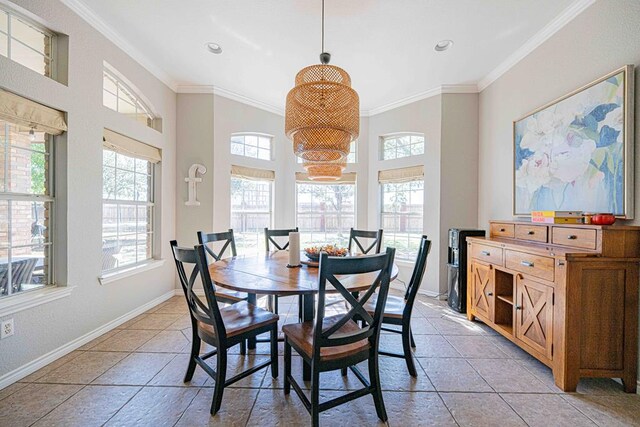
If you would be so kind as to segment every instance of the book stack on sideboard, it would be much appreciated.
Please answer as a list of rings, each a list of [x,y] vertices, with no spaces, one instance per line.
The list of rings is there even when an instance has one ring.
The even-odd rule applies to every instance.
[[[580,377],[609,377],[622,379],[625,391],[636,392],[638,340],[638,290],[640,251],[640,227],[569,224],[550,224],[519,221],[490,221],[490,234],[488,238],[468,238],[470,259],[467,277],[467,315],[470,320],[479,319],[552,369],[556,385],[565,391],[575,391]]]

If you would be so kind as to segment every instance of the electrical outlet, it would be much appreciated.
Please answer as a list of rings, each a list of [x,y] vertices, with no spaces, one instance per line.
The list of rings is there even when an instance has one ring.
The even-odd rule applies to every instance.
[[[12,318],[1,322],[0,333],[0,339],[4,339],[14,335],[14,319]]]

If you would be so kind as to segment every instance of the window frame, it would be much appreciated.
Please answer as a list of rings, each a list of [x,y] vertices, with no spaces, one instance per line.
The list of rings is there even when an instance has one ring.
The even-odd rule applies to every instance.
[[[268,179],[250,179],[232,175],[231,174],[229,184],[229,218],[230,224],[232,224],[234,212],[233,205],[233,197],[231,189],[233,179],[245,181],[252,181],[256,182],[267,183],[269,187],[269,209],[268,211],[269,215],[268,228],[272,228],[274,224],[275,190],[275,181]],[[257,252],[259,253],[263,251],[263,245],[260,244],[260,235],[263,235],[259,230],[256,234],[258,235],[258,239]],[[240,213],[253,213],[262,214],[267,212],[255,211],[250,212],[246,211],[240,211]],[[239,231],[236,233],[234,229],[234,237],[237,241],[237,235],[241,232]],[[239,254],[247,253],[238,250],[238,255]],[[239,250],[238,245],[236,240],[236,246]]]
[[[229,151],[232,156],[236,156],[246,158],[255,159],[261,161],[275,161],[274,152],[274,136],[269,134],[257,132],[238,132],[236,133],[232,133],[229,139]],[[246,137],[248,136],[254,136],[258,138],[258,145],[255,146],[256,150],[256,156],[250,156],[246,154],[246,146],[247,148]],[[259,138],[267,138],[269,141],[269,150],[268,148],[269,157],[268,159],[260,158],[259,155],[260,150],[266,151],[266,149],[259,147]],[[243,137],[242,145],[244,154],[239,154],[233,153],[232,148],[234,143],[233,138],[236,137]]]
[[[158,192],[156,186],[159,163],[155,163],[135,156],[128,156],[103,147],[102,180],[102,187],[101,189],[104,193],[104,152],[109,151],[113,152],[115,156],[119,155],[131,158],[135,160],[143,160],[149,162],[150,167],[149,180],[149,195],[150,201],[111,199],[105,199],[103,194],[101,206],[101,235],[104,231],[104,203],[116,205],[116,209],[121,205],[131,205],[136,206],[136,211],[139,206],[145,206],[150,208],[151,216],[149,223],[150,231],[144,233],[151,236],[148,244],[151,249],[150,257],[131,263],[104,270],[101,268],[100,278],[112,276],[116,276],[125,271],[142,269],[157,260],[158,224],[158,211],[159,207],[156,201]],[[120,170],[128,172],[132,171],[117,167],[117,157],[114,157],[114,171]],[[116,223],[116,241],[120,243],[118,228]],[[135,177],[138,173],[134,171],[134,195],[135,193]],[[136,231],[135,235],[141,234]],[[137,258],[137,248],[136,250],[136,260]]]
[[[57,65],[56,58],[58,38],[56,33],[43,25],[24,15],[14,10],[3,3],[0,2],[0,11],[7,14],[7,32],[0,30],[0,34],[7,35],[7,54],[6,58],[38,74],[51,79],[57,81]],[[40,32],[49,38],[50,48],[50,53],[48,56],[40,52],[16,38],[12,34],[12,17],[14,17],[28,26]],[[49,60],[49,73],[41,73],[12,58],[11,52],[12,41],[15,41],[24,47],[40,55]]]
[[[378,182],[378,194],[379,198],[378,215],[379,228],[384,228],[384,222],[383,217],[385,213],[394,213],[384,211],[384,184],[394,184],[394,182]],[[401,182],[397,182],[396,184],[415,182],[422,182],[422,193],[423,207],[421,213],[422,223],[421,233],[401,233],[407,235],[407,241],[409,241],[410,236],[422,236],[424,233],[424,209],[425,181],[423,176],[421,179],[416,178]],[[402,262],[413,263],[415,260],[415,256],[407,257],[403,256],[398,250],[396,253],[396,259]],[[389,233],[383,233],[383,245],[386,245],[385,240]],[[397,232],[393,231],[394,236],[399,233]]]
[[[353,207],[353,220],[354,228],[356,228],[358,219],[358,199],[357,182],[346,182],[324,183],[305,182],[295,181],[295,195],[294,199],[295,207],[295,223],[299,225],[300,224],[299,217],[299,211],[298,207],[299,197],[299,185],[314,185],[319,186],[342,185],[349,185],[353,186],[353,196],[354,200]],[[301,235],[307,232],[306,230],[300,226],[299,231]],[[326,242],[324,243],[331,244],[336,242]],[[312,230],[311,233],[315,233]]]
[[[380,136],[379,140],[378,153],[378,161],[388,161],[407,158],[415,157],[423,155],[426,151],[426,139],[424,133],[416,132],[400,132],[396,133],[390,134]],[[422,153],[415,154],[411,154],[404,156],[398,157],[398,148],[397,143],[395,149],[395,157],[387,158],[384,157],[385,153],[384,144],[387,140],[398,139],[405,136],[414,137],[422,137]],[[408,146],[410,149],[413,145],[417,145],[420,143],[415,143],[410,142]]]
[[[141,123],[137,118],[131,117],[130,114],[119,111],[121,98],[119,94],[121,90],[130,97],[133,102],[123,99],[123,101],[133,105],[136,111],[134,115],[144,114],[147,118],[146,126],[155,130],[160,131],[159,126],[160,119],[149,106],[149,105],[137,91],[132,89],[131,85],[115,70],[105,64],[103,70],[102,103],[104,107],[130,118],[139,123]],[[105,91],[116,98],[116,109],[112,108],[105,103]],[[107,88],[104,83],[105,78],[110,80],[116,87],[116,93],[114,93]]]
[[[54,135],[45,132],[45,144],[48,144],[49,150],[44,151],[45,155],[48,155],[47,174],[46,182],[48,194],[13,193],[8,191],[0,191],[0,201],[8,201],[7,212],[9,223],[11,222],[11,201],[24,202],[32,202],[49,203],[48,231],[49,241],[40,245],[47,247],[47,255],[45,256],[43,250],[43,257],[47,262],[46,267],[47,269],[46,274],[48,281],[44,286],[35,288],[31,290],[22,291],[14,294],[11,278],[11,270],[8,270],[7,283],[7,295],[0,295],[0,300],[4,300],[13,296],[22,295],[39,290],[48,289],[56,287],[55,266],[55,255],[56,247],[55,243],[56,231],[56,206],[55,183],[56,153]],[[11,243],[12,230],[7,223],[8,242],[7,251],[7,261],[9,262],[12,258],[12,249],[37,246],[33,244],[13,246]],[[5,148],[10,146],[9,145],[7,136],[11,125],[20,126],[5,120],[1,120],[5,123],[3,131],[5,136]],[[8,166],[9,158],[5,150],[5,162],[4,169],[6,175],[8,171]],[[36,152],[36,150],[18,148],[27,151]],[[4,179],[6,190],[7,180]]]

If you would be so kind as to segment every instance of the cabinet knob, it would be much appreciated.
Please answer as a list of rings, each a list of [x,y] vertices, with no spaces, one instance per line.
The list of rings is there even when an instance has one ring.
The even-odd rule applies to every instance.
[[[521,261],[521,265],[528,267],[534,267],[534,263],[533,262],[525,261]]]
[[[572,240],[578,239],[577,238],[577,236],[575,235],[569,235],[568,234],[567,239]]]
[[[500,232],[504,232],[507,230],[504,228],[500,228],[499,230]]]
[[[516,310],[520,310],[523,308],[519,305],[516,305],[515,308]]]
[[[493,293],[491,292],[487,292],[486,295],[489,296],[493,296]]]
[[[485,256],[490,256],[490,252],[488,251],[481,251],[481,254]]]
[[[528,235],[533,235],[536,233],[533,231],[528,231]]]

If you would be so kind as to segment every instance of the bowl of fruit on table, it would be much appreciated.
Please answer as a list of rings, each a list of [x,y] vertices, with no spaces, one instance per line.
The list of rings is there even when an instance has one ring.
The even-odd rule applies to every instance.
[[[326,252],[330,256],[336,256],[343,257],[348,254],[348,249],[339,247],[334,245],[326,245],[324,246],[316,246],[304,248],[304,253],[310,260],[315,261],[319,261],[319,257],[321,252]]]

